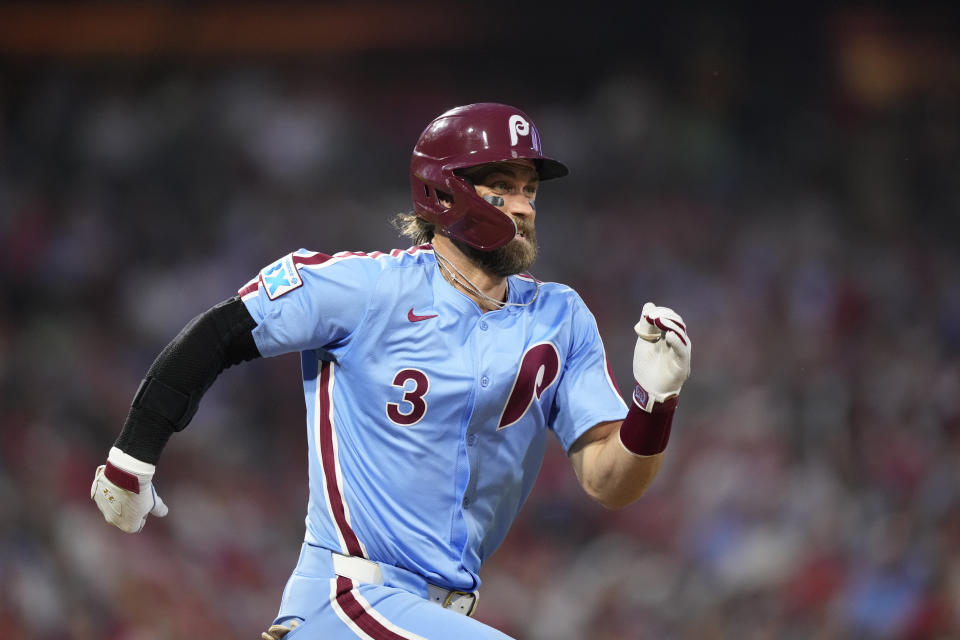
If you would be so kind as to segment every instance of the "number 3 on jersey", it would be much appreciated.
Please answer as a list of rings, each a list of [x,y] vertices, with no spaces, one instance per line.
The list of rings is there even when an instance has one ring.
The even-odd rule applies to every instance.
[[[429,379],[425,373],[417,369],[408,368],[398,371],[392,382],[393,387],[398,387],[404,390],[402,400],[405,410],[409,404],[409,411],[403,412],[399,403],[387,402],[386,407],[387,417],[396,424],[403,426],[411,426],[419,422],[425,415],[427,408],[427,404],[424,398],[429,389]]]
[[[558,351],[552,343],[546,342],[531,346],[524,354],[519,367],[516,378],[497,426],[498,431],[516,423],[524,416],[534,401],[540,399],[544,392],[557,380],[561,366]],[[411,426],[423,419],[428,406],[424,399],[429,389],[429,379],[423,371],[411,368],[399,370],[394,377],[392,385],[403,390],[402,403],[386,402],[386,414],[391,421],[402,426]]]

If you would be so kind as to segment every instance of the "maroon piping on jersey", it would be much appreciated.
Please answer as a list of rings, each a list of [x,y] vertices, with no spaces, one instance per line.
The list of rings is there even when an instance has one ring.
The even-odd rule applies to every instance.
[[[342,488],[338,485],[333,437],[333,427],[331,404],[332,389],[330,384],[332,362],[322,362],[318,380],[319,414],[316,418],[319,422],[319,445],[326,489],[334,520],[346,546],[345,552],[350,556],[365,557],[358,538],[347,520],[342,494]]]
[[[376,258],[386,254],[377,251],[371,253],[359,252],[342,252],[332,256],[327,254],[317,253],[311,256],[305,256],[292,254],[292,260],[295,266],[307,265],[308,266],[322,264],[334,258],[345,257],[365,257]],[[395,249],[390,252],[391,257],[399,257],[403,252],[414,256],[418,251],[432,250],[432,245],[427,243],[411,247],[406,250]],[[260,280],[259,276],[238,290],[238,296],[243,297],[256,291],[260,284]]]

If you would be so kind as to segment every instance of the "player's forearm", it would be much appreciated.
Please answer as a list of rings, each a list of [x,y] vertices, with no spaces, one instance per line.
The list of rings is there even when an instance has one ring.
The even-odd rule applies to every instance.
[[[256,325],[243,303],[236,297],[217,305],[196,317],[163,349],[149,369],[135,396],[123,428],[114,446],[131,456],[146,463],[156,464],[161,452],[172,433],[184,429],[196,412],[200,399],[223,369],[237,363],[259,357],[251,332]]]
[[[642,496],[652,483],[657,475],[663,461],[663,453],[646,456],[639,456],[627,450],[620,441],[618,424],[607,436],[585,447],[583,463],[578,472],[582,486],[590,496],[608,508],[617,509],[627,506]]]

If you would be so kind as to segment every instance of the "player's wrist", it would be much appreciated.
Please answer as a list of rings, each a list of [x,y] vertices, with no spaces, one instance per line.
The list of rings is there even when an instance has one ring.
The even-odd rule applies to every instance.
[[[155,465],[144,462],[124,452],[116,447],[111,447],[104,470],[104,476],[120,488],[139,494],[140,487],[150,483],[155,471]]]
[[[656,406],[658,411],[665,405],[669,405],[672,401],[675,407],[675,401],[680,392],[679,388],[669,391],[657,391],[654,386],[649,384],[645,385],[635,379],[634,390],[632,396],[632,405],[635,406],[648,413],[653,412]]]
[[[661,453],[665,450],[669,440],[674,412],[678,403],[678,396],[674,394],[661,400],[655,400],[637,383],[635,387],[634,400],[619,430],[619,438],[622,445],[630,453],[640,456],[649,456]]]

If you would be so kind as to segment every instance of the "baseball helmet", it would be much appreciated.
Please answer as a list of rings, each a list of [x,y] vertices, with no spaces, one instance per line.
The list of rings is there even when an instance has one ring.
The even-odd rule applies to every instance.
[[[470,181],[458,173],[461,170],[482,164],[528,158],[534,162],[541,181],[567,175],[569,171],[565,165],[544,155],[538,130],[526,114],[511,106],[495,103],[478,103],[453,108],[433,120],[421,134],[414,148],[410,166],[411,190],[415,214],[437,225],[445,234],[480,250],[492,250],[505,245],[516,236],[516,226],[512,218],[478,196]],[[449,206],[441,202],[438,192],[453,201]]]

